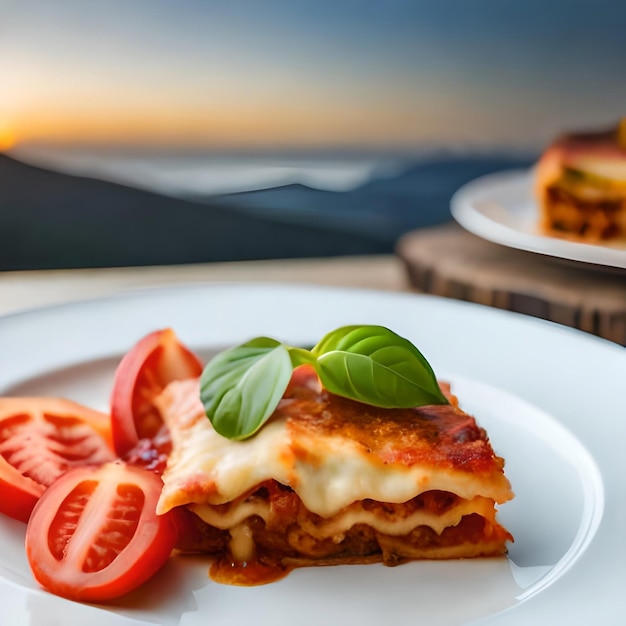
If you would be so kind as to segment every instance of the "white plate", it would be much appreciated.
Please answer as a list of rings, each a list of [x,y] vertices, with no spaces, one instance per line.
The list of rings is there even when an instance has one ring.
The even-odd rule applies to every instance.
[[[106,607],[69,602],[38,589],[30,575],[23,549],[24,524],[0,517],[0,600],[2,624],[45,626],[88,623],[97,626],[144,623],[198,625],[208,624],[344,624],[356,621],[364,625],[424,623],[434,626],[445,624],[613,623],[626,609],[623,592],[626,585],[626,501],[622,480],[626,476],[624,391],[626,351],[615,344],[547,322],[481,306],[428,296],[288,285],[215,284],[146,291],[120,297],[44,309],[0,318],[0,395],[63,395],[105,410],[115,364],[132,343],[151,330],[171,325],[185,342],[205,357],[212,349],[265,333],[295,344],[311,344],[332,328],[351,323],[382,323],[417,343],[440,377],[451,379],[464,407],[486,427],[497,452],[502,455],[517,498],[501,507],[501,519],[516,537],[508,558],[441,562],[417,562],[389,569],[379,565],[300,569],[273,585],[245,588],[222,586],[209,581],[205,559],[173,559],[160,574],[129,598]]]
[[[487,240],[509,247],[538,253],[562,259],[615,268],[626,269],[626,241],[604,245],[595,245],[575,242],[539,234],[537,230],[538,210],[532,192],[533,172],[516,170],[488,175],[469,182],[456,192],[451,200],[451,212],[456,221],[469,231]]]

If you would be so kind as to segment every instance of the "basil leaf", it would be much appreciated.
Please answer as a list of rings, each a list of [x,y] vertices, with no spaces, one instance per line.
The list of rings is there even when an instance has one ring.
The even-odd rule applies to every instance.
[[[216,432],[230,439],[241,440],[251,436],[264,424],[274,411],[283,395],[290,380],[293,368],[287,347],[272,338],[260,337],[216,355],[206,366],[200,378],[200,398],[204,406],[206,413]]]
[[[216,355],[205,367],[200,380],[200,397],[208,417],[217,433],[233,440],[242,440],[254,434],[270,417],[278,405],[288,385],[294,368],[304,364],[314,365],[324,387],[333,393],[365,403],[386,408],[405,408],[431,404],[444,404],[448,403],[428,362],[413,344],[385,327],[369,325],[365,326],[346,326],[329,333],[311,350],[303,348],[286,346],[271,338],[260,337]]]
[[[430,404],[447,404],[448,401],[441,391],[434,373],[428,362],[413,344],[385,327],[371,325],[367,326],[345,326],[329,333],[313,348],[312,353],[317,360],[316,369],[324,387],[335,394],[365,403],[385,408],[407,408]]]

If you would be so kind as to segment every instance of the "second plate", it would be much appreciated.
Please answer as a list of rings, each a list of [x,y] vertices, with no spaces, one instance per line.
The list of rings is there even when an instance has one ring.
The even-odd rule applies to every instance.
[[[532,194],[532,171],[524,170],[514,170],[487,175],[465,185],[455,193],[451,200],[451,212],[456,221],[467,230],[484,239],[509,247],[529,251],[563,259],[614,268],[626,269],[626,241],[608,245],[595,245],[564,240],[539,234],[537,230],[537,207]]]

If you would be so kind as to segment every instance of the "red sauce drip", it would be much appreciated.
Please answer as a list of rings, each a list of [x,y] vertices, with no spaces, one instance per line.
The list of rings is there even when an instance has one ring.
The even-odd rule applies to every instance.
[[[241,562],[233,562],[231,558],[225,556],[214,561],[211,566],[209,572],[209,577],[215,582],[221,584],[239,586],[257,586],[272,583],[284,578],[294,569],[277,564],[273,565],[256,561],[240,563]]]
[[[165,469],[168,457],[172,448],[172,444],[169,431],[165,425],[163,425],[153,438],[141,438],[136,445],[124,455],[124,459],[128,464],[141,467],[161,475]]]

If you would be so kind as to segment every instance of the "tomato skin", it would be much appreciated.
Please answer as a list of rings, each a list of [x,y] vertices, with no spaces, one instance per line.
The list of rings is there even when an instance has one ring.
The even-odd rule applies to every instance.
[[[0,505],[0,512],[19,521],[27,522],[34,506],[35,506],[40,497],[45,490],[45,487],[19,474],[13,476],[8,481],[2,477],[13,473],[13,469],[4,459],[0,458],[0,492],[1,496]]]
[[[34,506],[44,491],[61,475],[69,469],[84,464],[100,464],[114,459],[110,421],[107,415],[66,399],[52,398],[0,397],[0,512],[26,523]]]
[[[304,364],[297,367],[293,370],[291,378],[285,392],[285,397],[289,397],[298,396],[313,391],[315,392],[320,390],[321,386],[318,376],[313,366],[309,364]]]
[[[163,424],[159,413],[152,401],[171,381],[198,377],[202,373],[203,365],[197,356],[181,343],[171,327],[153,332],[144,337],[127,352],[116,369],[110,403],[114,446],[119,456],[123,456],[142,439],[152,439]]]
[[[163,483],[156,474],[147,470],[126,465],[121,462],[112,462],[96,468],[78,468],[64,474],[43,494],[33,511],[27,527],[25,544],[27,556],[34,577],[43,587],[56,594],[69,599],[86,602],[101,602],[117,598],[135,589],[151,577],[166,563],[177,540],[177,526],[174,514],[156,515],[156,507]],[[103,554],[108,558],[102,565]]]

